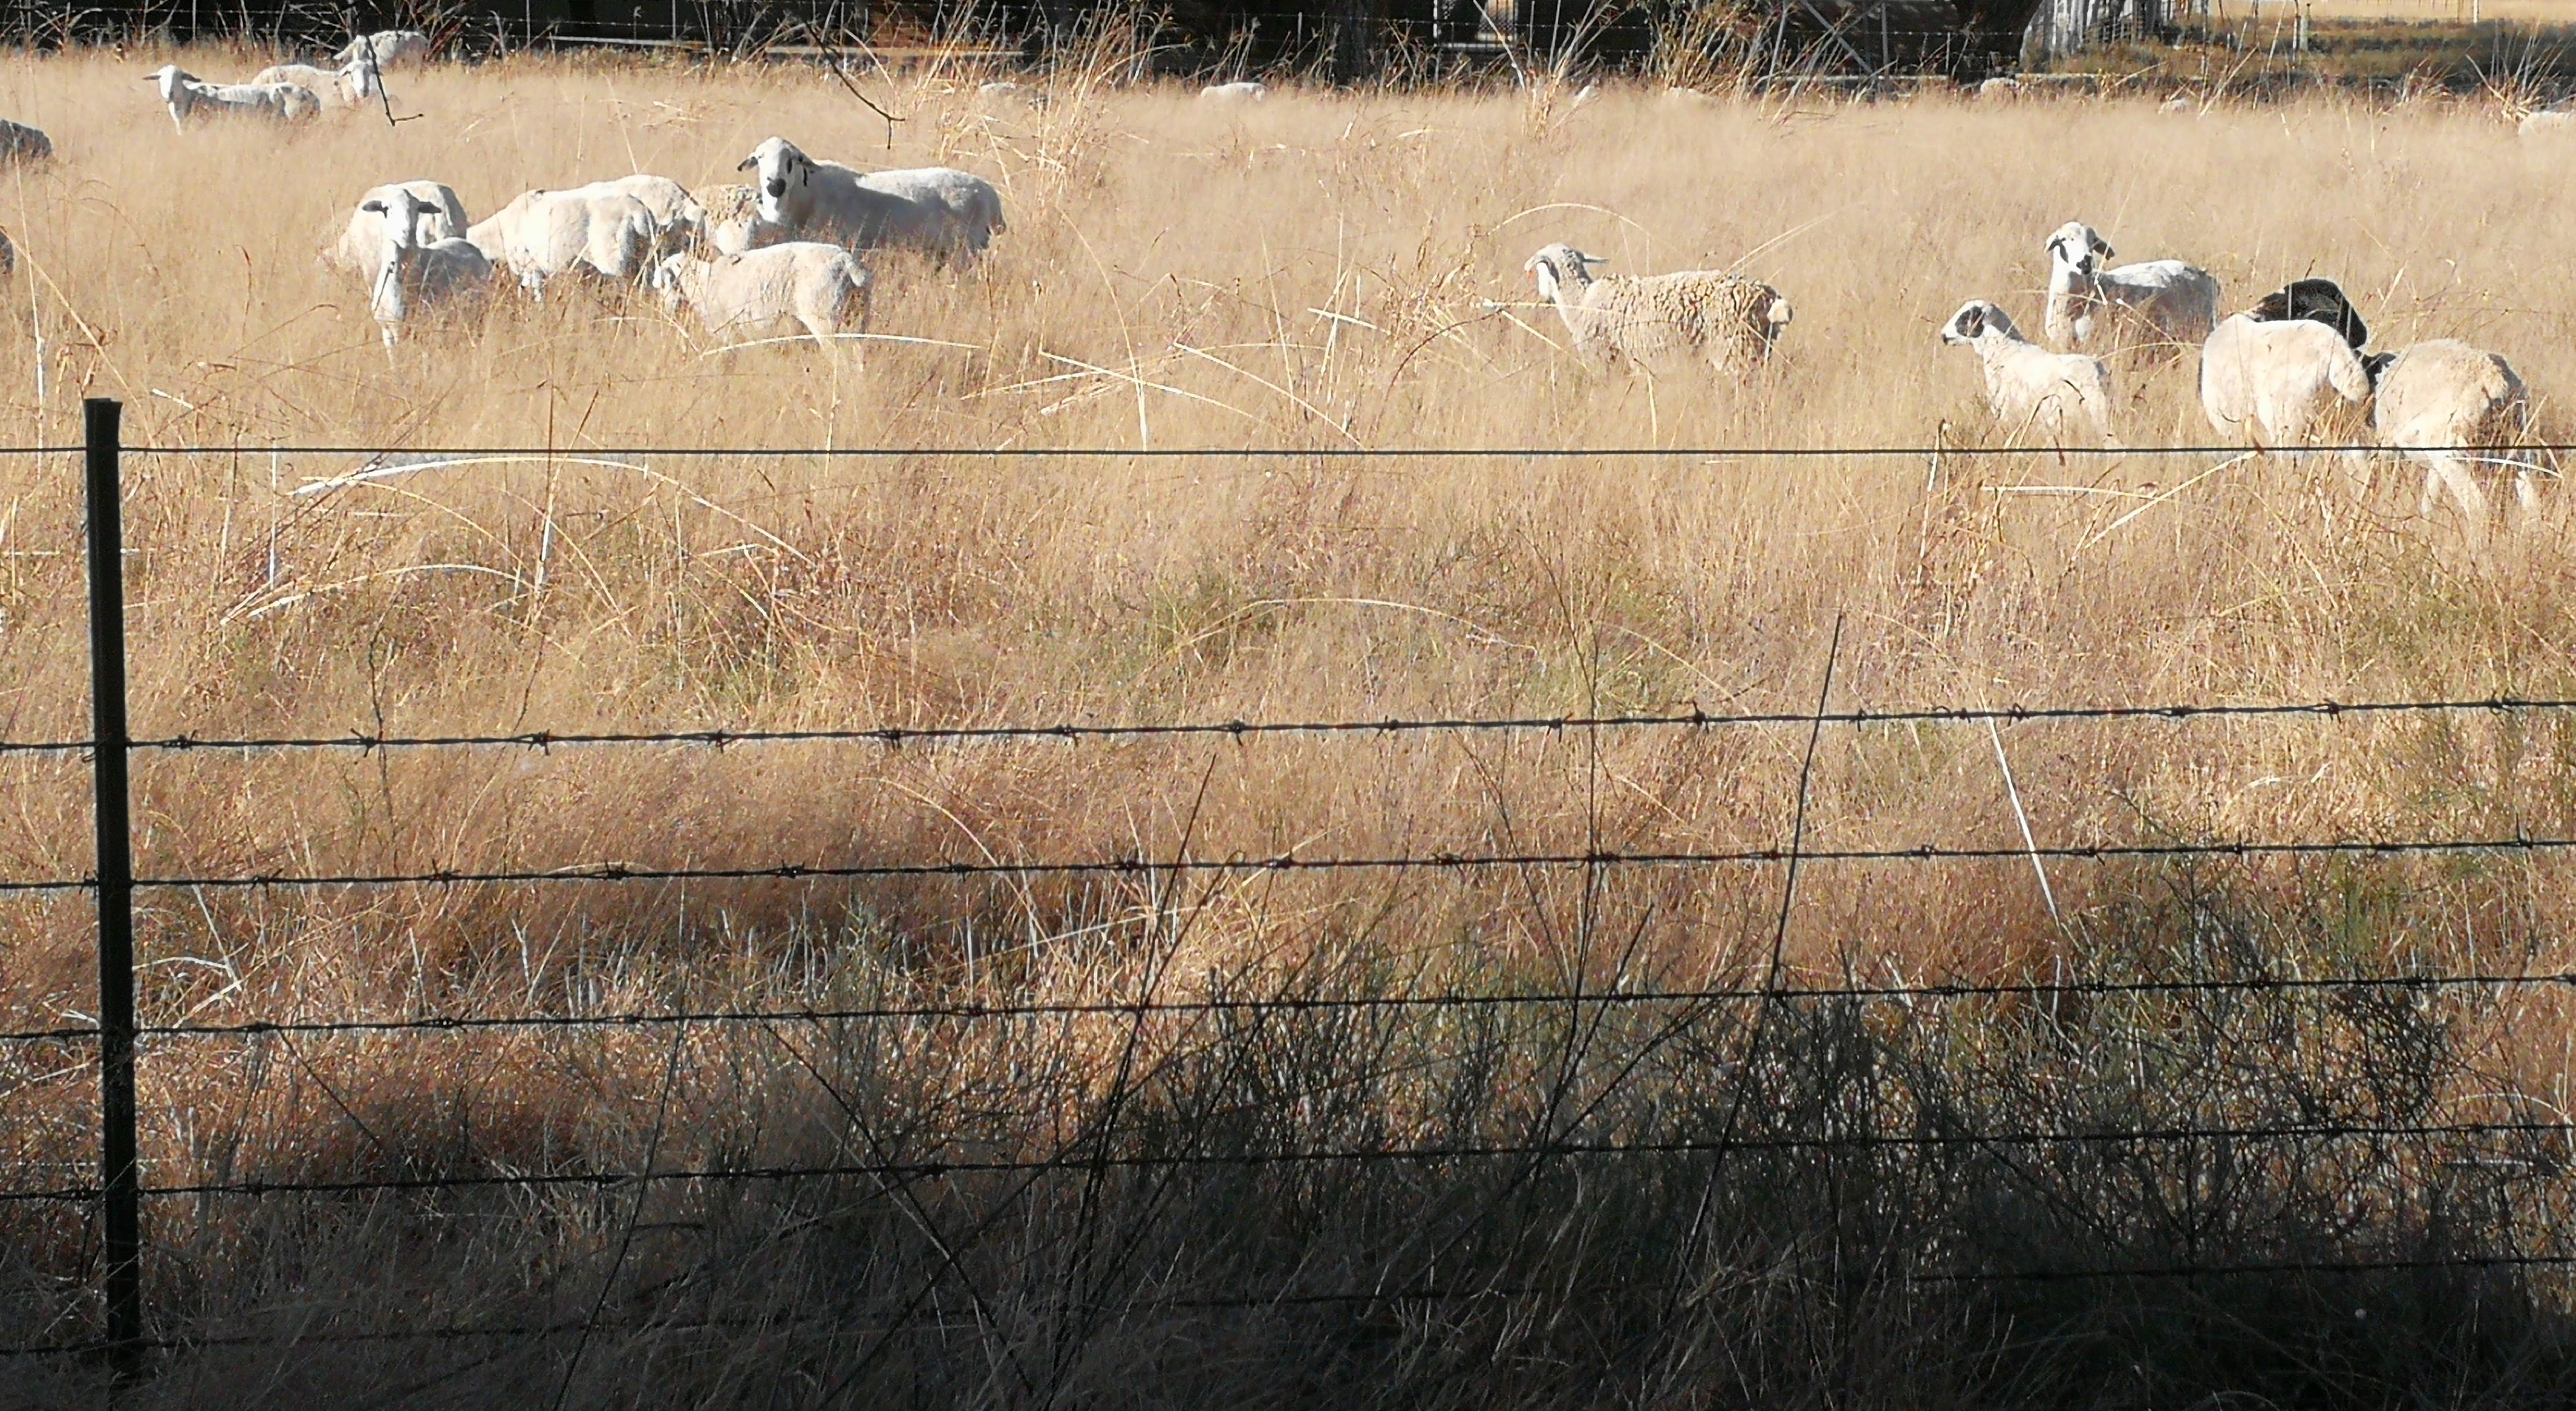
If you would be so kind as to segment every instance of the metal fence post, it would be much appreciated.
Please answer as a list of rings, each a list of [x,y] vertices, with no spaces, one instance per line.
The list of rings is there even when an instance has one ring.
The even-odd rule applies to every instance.
[[[101,1178],[108,1346],[117,1374],[130,1376],[138,1365],[143,1330],[140,1267],[139,1171],[137,1167],[132,872],[128,770],[129,760],[120,489],[120,403],[107,398],[84,401],[87,532],[93,719],[94,804],[98,909]]]

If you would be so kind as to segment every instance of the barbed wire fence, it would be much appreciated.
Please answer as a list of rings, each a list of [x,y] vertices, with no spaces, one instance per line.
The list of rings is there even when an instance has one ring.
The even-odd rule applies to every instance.
[[[2011,1152],[2042,1163],[2080,1152],[2267,1143],[2310,1151],[2357,1143],[2373,1151],[2502,1143],[2527,1164],[2576,1149],[2576,1121],[2560,1113],[2465,1120],[2328,1113],[2252,1120],[1801,1131],[1740,1119],[1763,1059],[1761,1018],[1734,1059],[1726,1119],[1716,1130],[1588,1137],[1578,1113],[1515,1138],[1257,1144],[1218,1151],[1119,1138],[1111,1116],[1067,1138],[816,1162],[656,1163],[610,1168],[156,1181],[138,1150],[136,1085],[142,1046],[334,1037],[667,1032],[675,1072],[683,1034],[861,1025],[1198,1021],[1216,1048],[1247,1026],[1293,1017],[1553,1013],[1578,1026],[1621,1013],[1644,1026],[1622,1074],[1718,1016],[1954,1004],[2033,1007],[2225,998],[2406,1005],[2449,996],[2576,995],[2576,970],[2553,969],[2224,974],[1976,983],[1799,984],[1774,965],[1758,982],[1700,986],[1455,988],[1379,993],[1273,992],[1174,999],[1143,986],[1135,999],[911,1002],[149,1022],[136,1015],[136,896],[164,892],[300,893],[389,887],[576,887],[677,882],[1079,877],[1150,880],[1291,873],[1432,873],[1461,876],[1784,867],[1783,934],[1799,866],[2438,857],[2554,858],[2576,848],[2576,837],[2523,833],[2002,846],[1820,847],[1805,840],[1806,770],[1799,775],[1796,826],[1778,844],[1727,849],[1554,849],[1216,857],[950,858],[848,863],[819,857],[678,868],[605,863],[546,868],[138,874],[128,765],[136,754],[244,756],[691,746],[713,751],[819,744],[895,750],[1024,742],[1563,734],[1805,727],[1810,747],[1825,728],[2051,721],[2152,722],[2571,716],[2576,699],[2557,696],[1836,709],[1822,696],[1813,711],[1651,712],[1553,716],[1017,723],[924,727],[133,736],[126,713],[120,405],[90,400],[83,446],[21,449],[84,456],[93,720],[90,739],[0,741],[0,755],[86,757],[92,768],[96,866],[89,874],[0,878],[0,893],[96,897],[100,988],[94,1021],[0,1031],[0,1046],[95,1045],[100,1153],[95,1180],[0,1190],[0,1207],[65,1206],[88,1212],[96,1231],[96,1331],[0,1349],[0,1359],[103,1354],[123,1377],[140,1375],[145,1354],[280,1340],[247,1335],[156,1336],[144,1289],[144,1209],[153,1203],[476,1190],[608,1190],[861,1180],[899,1191],[976,1178],[1102,1177],[1103,1172],[1498,1164],[1522,1174],[1553,1166],[1744,1153]],[[1907,1284],[1953,1286],[2355,1275],[2431,1270],[2545,1270],[2576,1266],[2575,1242],[2555,1247],[2299,1253],[1903,1270]],[[1516,1286],[1486,1281],[1449,1285],[1432,1269],[1389,1286],[1123,1299],[1118,1309],[1429,1303],[1513,1298]],[[1591,452],[1515,448],[1437,451],[1012,451],[1015,456],[1694,457],[1960,454],[1962,448],[1720,448]],[[618,1325],[595,1312],[584,1320],[310,1331],[304,1341],[586,1338]],[[944,1327],[916,1298],[883,1337]],[[299,447],[301,451],[386,458],[378,447]],[[922,454],[867,447],[819,453],[853,458]],[[2207,448],[2123,449],[2116,454],[2202,454]],[[2229,1061],[2259,1068],[2267,1055],[2238,1052]]]

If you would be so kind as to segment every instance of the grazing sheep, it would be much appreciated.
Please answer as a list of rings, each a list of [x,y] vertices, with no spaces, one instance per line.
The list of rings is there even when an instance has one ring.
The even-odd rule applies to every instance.
[[[465,234],[467,239],[516,275],[522,287],[540,298],[545,280],[585,270],[611,282],[632,282],[646,275],[661,229],[648,206],[621,191],[585,188],[561,191],[526,191]]]
[[[2104,269],[2101,262],[2114,256],[2114,249],[2091,227],[2072,220],[2056,230],[2044,244],[2052,268],[2043,324],[2050,341],[2061,346],[2092,347],[2098,332],[2108,341],[2114,321],[2134,331],[2142,345],[2173,353],[2202,343],[2217,323],[2220,282],[2207,271],[2178,260],[2157,260]]]
[[[1247,80],[1210,85],[1203,88],[1198,95],[1199,102],[1227,105],[1264,102],[1269,94],[1265,83]]]
[[[950,205],[905,192],[880,189],[852,168],[836,163],[818,162],[782,138],[766,138],[737,169],[757,170],[758,218],[796,240],[824,240],[855,250],[889,247],[911,248],[946,257],[959,257],[970,243]],[[998,199],[990,213],[998,229]]]
[[[1704,357],[1722,372],[1740,373],[1763,361],[1793,315],[1788,301],[1769,286],[1740,276],[1711,270],[1629,277],[1594,277],[1589,267],[1602,261],[1564,244],[1551,244],[1530,258],[1523,269],[1535,275],[1540,296],[1554,304],[1579,353],[1600,360],[1626,359],[1649,367],[1676,357]]]
[[[292,84],[313,92],[325,107],[334,108],[355,106],[377,100],[385,96],[379,73],[361,60],[345,64],[335,70],[300,64],[271,65],[254,76],[252,85]]]
[[[346,64],[359,60],[371,51],[374,65],[379,72],[405,67],[418,67],[426,62],[433,43],[427,34],[414,30],[390,30],[373,33],[353,40],[333,57],[334,64]]]
[[[453,189],[442,183],[422,179],[377,186],[363,193],[337,240],[323,250],[321,258],[326,267],[349,273],[372,271],[380,266],[385,219],[369,207],[370,203],[387,204],[396,190],[408,191],[418,203],[417,242],[425,246],[468,235],[469,225],[465,210]]]
[[[837,333],[863,331],[868,319],[872,281],[869,272],[842,246],[819,242],[790,242],[710,259],[684,254],[670,256],[657,266],[652,282],[675,306],[686,304],[708,332],[717,336],[786,333],[799,326],[827,348]]]
[[[2469,466],[2502,463],[2497,457],[2459,448],[2493,451],[2509,447],[2526,434],[2530,402],[2521,378],[2504,358],[2456,340],[2442,339],[2414,345],[2389,356],[2378,379],[2371,420],[2381,442],[2424,464],[2428,472],[2418,511],[2429,517],[2440,494],[2447,490],[2475,526],[2485,522],[2486,503]],[[2517,497],[2526,513],[2537,506],[2535,467],[2514,460]]]
[[[1983,365],[1988,404],[1995,416],[2015,433],[2028,428],[2053,441],[2059,439],[2079,410],[2105,445],[2117,444],[2110,423],[2111,388],[2109,371],[2101,361],[2081,354],[2049,352],[2027,341],[2002,309],[1988,301],[1972,300],[1962,306],[1940,330],[1945,343],[1973,348]]]
[[[2199,392],[2206,417],[2221,436],[2265,447],[2303,443],[2354,429],[2371,395],[2371,376],[2357,349],[2366,338],[2366,327],[2330,280],[2301,280],[2267,297],[2252,310],[2223,320],[2203,344]]]
[[[386,194],[363,201],[360,212],[376,214],[383,224],[379,261],[372,275],[370,306],[388,348],[397,341],[403,326],[436,305],[467,305],[485,296],[492,278],[492,264],[474,243],[454,237],[424,244],[418,234],[426,218],[441,214],[406,186],[381,188]]]
[[[41,162],[53,157],[53,145],[47,134],[37,128],[0,118],[0,165]]]
[[[144,79],[159,84],[162,98],[177,128],[184,132],[190,121],[226,117],[245,117],[277,122],[304,122],[319,115],[322,103],[312,90],[293,84],[218,85],[205,83],[174,65],[166,65]]]
[[[703,213],[702,229],[705,239],[722,253],[734,254],[783,242],[786,234],[778,228],[760,219],[758,190],[750,185],[728,183],[702,188],[698,195]]]

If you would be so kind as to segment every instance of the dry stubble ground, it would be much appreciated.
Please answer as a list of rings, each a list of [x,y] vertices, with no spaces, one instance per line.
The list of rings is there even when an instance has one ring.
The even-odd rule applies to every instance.
[[[896,128],[810,72],[523,62],[433,70],[398,85],[413,120],[174,135],[129,56],[10,60],[0,110],[53,132],[60,159],[0,189],[21,262],[0,344],[9,440],[72,440],[80,394],[123,397],[132,444],[128,462],[135,718],[145,736],[772,728],[1810,709],[1828,667],[1839,707],[2572,695],[2564,512],[2477,552],[2455,518],[2416,519],[2413,476],[2190,456],[1706,457],[1690,447],[1985,444],[1974,364],[1933,332],[1969,296],[2038,324],[2042,234],[2081,217],[2133,258],[2184,255],[2220,274],[2232,305],[2305,273],[2355,290],[2385,346],[2458,335],[2507,353],[2553,415],[2576,374],[2564,196],[2576,159],[2470,107],[2308,103],[2170,116],[2144,103],[1667,106],[1624,92],[1570,114],[1502,93],[1283,94],[1245,111],[1061,79],[1044,109],[983,111],[938,81],[871,82]],[[2527,1120],[2561,1104],[2566,1032],[2545,996],[1795,1008],[1751,1040],[1744,1009],[1408,1011],[152,1040],[142,1066],[150,1184],[1515,1143],[1534,1133],[1688,1149],[1600,1167],[1089,1168],[1068,1181],[885,1180],[155,1201],[156,1326],[178,1336],[600,1323],[593,1336],[207,1349],[174,1359],[163,1395],[366,1396],[415,1371],[427,1402],[571,1385],[576,1399],[987,1401],[1797,1399],[2169,1402],[2214,1388],[2388,1399],[2439,1386],[2563,1386],[2552,1275],[2217,1286],[1983,1295],[1888,1271],[2536,1249],[2556,1227],[2555,1137],[2323,1139],[2224,1149],[1799,1148],[1825,1132]],[[1760,980],[1779,915],[1778,866],[1126,878],[148,892],[144,1012],[160,1023],[931,1001],[1642,987]],[[1783,728],[299,755],[164,752],[137,761],[140,866],[154,876],[962,861],[1763,849],[1788,836],[1806,732]],[[954,162],[1001,185],[1012,227],[972,275],[879,259],[876,331],[931,342],[715,351],[648,301],[565,292],[380,349],[359,286],[311,257],[364,186],[429,175],[485,213],[521,189],[648,171],[708,184],[768,134],[861,166]],[[2564,716],[2532,714],[1826,729],[1814,761],[1809,847],[2017,846],[2001,751],[2040,844],[2572,834]],[[2053,864],[2054,923],[2026,861],[1811,866],[1784,935],[1796,982],[2273,976],[2561,966],[2567,863],[2553,852],[2362,863]],[[1558,239],[1637,271],[1743,263],[1797,305],[1777,366],[1745,390],[1586,373],[1519,270]],[[74,459],[0,460],[0,735],[76,739],[86,723]],[[74,1043],[0,1055],[13,1185],[82,1180],[91,1088]],[[91,1004],[84,899],[7,902],[0,1007],[13,1027],[65,1023]],[[77,1212],[12,1207],[9,1327],[38,1343],[88,1327]],[[79,876],[88,858],[78,761],[14,757],[0,842],[10,876]],[[1653,456],[1199,459],[982,453],[1238,447],[1672,449]],[[2205,442],[2182,367],[2129,369],[2122,434],[2133,447]],[[557,448],[299,494],[370,459],[294,446]],[[681,453],[682,447],[906,448],[868,459]],[[1482,1302],[1350,1300],[1465,1280]],[[49,1361],[26,1397],[71,1396],[83,1373]],[[195,53],[196,72],[239,78],[254,57]],[[1785,1144],[1711,1158],[1747,1128]]]

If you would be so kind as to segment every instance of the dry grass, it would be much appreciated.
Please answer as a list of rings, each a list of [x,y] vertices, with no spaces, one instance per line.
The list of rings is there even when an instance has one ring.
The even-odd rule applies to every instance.
[[[2529,145],[2474,107],[2305,104],[2166,116],[2147,104],[1663,106],[1624,93],[1566,116],[1502,94],[1285,95],[1240,112],[1065,78],[1044,110],[978,116],[952,83],[871,83],[897,130],[811,74],[526,62],[426,73],[401,86],[418,120],[174,136],[126,57],[11,60],[0,111],[51,130],[62,158],[0,191],[22,266],[0,343],[9,439],[72,440],[80,394],[121,396],[136,445],[232,447],[130,459],[135,717],[142,734],[508,731],[1808,708],[1839,618],[1839,705],[2575,694],[2563,514],[2477,553],[2455,520],[2415,520],[2413,475],[2147,457],[993,459],[979,448],[1911,446],[1989,442],[1972,363],[1933,335],[1962,299],[1989,296],[2037,327],[2043,232],[2083,217],[2131,257],[2188,255],[2250,294],[2316,272],[2355,290],[2385,345],[2459,335],[2507,353],[2550,410],[2576,377],[2562,192],[2576,151]],[[1708,733],[308,757],[148,756],[138,763],[142,867],[158,875],[391,869],[1763,847],[1787,836],[1803,732]],[[152,894],[145,1009],[161,1021],[874,999],[1680,983],[1757,974],[1780,904],[1776,868],[1707,873],[1358,876],[1095,886],[985,883]],[[1301,1028],[1250,1037],[1110,1019],[986,1033],[931,1024],[897,1033],[156,1044],[143,1067],[153,1181],[778,1159],[850,1159],[851,1125],[911,1124],[860,1149],[1054,1151],[1149,1086],[1180,1131],[1221,1131],[1288,1093],[1299,1116],[1240,1140],[1406,1140],[1535,1120],[1532,1094],[1595,1094],[1629,1133],[1745,1107],[1718,1078],[1733,1019],[1637,1078],[1599,1059],[1645,1031]],[[706,350],[651,303],[566,294],[381,350],[358,288],[309,257],[364,186],[432,175],[487,212],[521,189],[645,170],[710,183],[767,134],[861,165],[954,161],[1002,184],[1012,227],[976,274],[879,261],[878,332],[959,343]],[[2563,964],[2564,864],[2537,860],[2165,873],[2060,867],[2053,924],[2026,866],[1815,868],[1803,882],[1788,954],[1805,981],[2190,971],[2232,936],[2254,972]],[[2042,843],[2576,831],[2559,717],[2020,726],[2002,737]],[[2111,1073],[2127,1103],[2330,1104],[2476,1115],[2502,1090],[2556,1094],[2565,1026],[2520,1003],[2450,1016],[2411,1087],[2349,1087],[2411,1018],[2336,1017],[2278,1091],[2233,1065],[2277,1031],[2199,1012],[2208,1069],[2087,1064],[2144,1032],[2104,1017],[2083,1062],[2009,1014],[1961,1039],[1825,1012],[1782,1049],[1793,1087],[1880,1040],[1916,1070],[1875,1122],[1957,1101],[2000,1122]],[[201,1330],[585,1313],[620,1207],[566,1195],[444,1244],[392,1213],[158,1215],[168,1316]],[[1777,367],[1744,390],[1587,374],[1530,296],[1520,261],[1561,239],[1638,270],[1741,263],[1797,304]],[[2015,845],[2021,836],[1982,727],[1826,733],[1808,836],[1820,846]],[[77,737],[85,725],[75,470],[60,456],[1,464],[6,737]],[[2082,1356],[1938,1352],[1957,1307],[1809,1306],[1755,1279],[1714,1327],[1788,1338],[1727,1385],[1774,1396],[1832,1358],[1941,1371],[1919,1400],[2089,1385]],[[670,1216],[715,1253],[639,1252],[630,1320],[668,1317],[653,1279],[740,1277],[794,1229],[847,1240],[796,1258],[864,1271],[815,1295],[838,1316],[903,1319],[901,1233],[764,1197]],[[1361,1283],[1423,1272],[1335,1222],[1401,1227],[1433,1196],[1396,1184],[1198,1192],[1179,1229],[1267,1228],[1293,1205]],[[999,1400],[1136,1396],[1096,1338],[1034,1292],[1005,1319],[974,1306]],[[1108,1264],[1097,1189],[1021,1231],[1054,1272],[977,1275],[1097,1301],[1153,1256],[1209,1263],[1162,1286],[1240,1293],[1212,1248],[1138,1235]],[[91,960],[78,903],[14,901],[0,942],[0,1014],[16,1025],[86,1011]],[[67,1054],[10,1057],[7,1130],[24,1181],[64,1180],[85,1152],[82,1072]],[[78,874],[87,856],[77,765],[13,760],[0,851],[10,875]],[[1641,1217],[1620,1238],[1731,1268],[1812,1255],[1855,1176],[1827,1166],[1814,1204],[1746,1215],[1731,1244]],[[1254,1386],[1304,1333],[1167,1328],[1173,1397]],[[276,444],[560,448],[297,495],[368,460]],[[2203,440],[2184,367],[2131,376],[2130,444]],[[840,1375],[859,1351],[749,1340],[693,1365],[712,1388],[781,1356]],[[1450,1192],[1482,1216],[1592,1208],[1545,1182]],[[1688,1401],[1702,1352],[1663,1344],[1633,1396]],[[13,1275],[61,1277],[79,1254],[31,1216]],[[1392,1345],[1355,1332],[1345,1373],[1398,1346],[1511,1361],[1411,1325]],[[886,459],[754,458],[635,447],[917,448]],[[450,1386],[503,1387],[566,1350],[537,1340]],[[1906,1167],[1902,1180],[1972,1205],[1989,1177]],[[2410,1229],[2412,1158],[2388,1158],[2385,1226]],[[920,1350],[861,1366],[939,1400]],[[600,1356],[640,1378],[668,1348],[639,1336]],[[279,1386],[384,1370],[366,1351]],[[772,1305],[737,1287],[702,1311]]]

